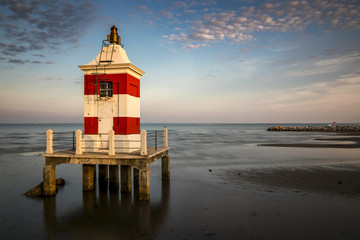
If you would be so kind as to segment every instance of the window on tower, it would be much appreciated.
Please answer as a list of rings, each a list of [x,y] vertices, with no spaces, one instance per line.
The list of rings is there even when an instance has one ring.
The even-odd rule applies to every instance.
[[[113,95],[113,83],[110,81],[106,81],[108,82],[100,82],[99,85],[99,96],[102,97],[112,97]]]

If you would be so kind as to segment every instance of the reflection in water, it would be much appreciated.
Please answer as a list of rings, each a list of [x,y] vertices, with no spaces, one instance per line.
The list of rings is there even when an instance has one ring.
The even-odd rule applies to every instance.
[[[48,236],[51,236],[53,231],[54,233],[56,230],[57,221],[56,216],[56,197],[54,196],[48,196],[50,197],[45,197],[43,203],[44,201],[44,219],[46,226],[46,232]],[[47,239],[51,239],[50,237]]]
[[[166,222],[169,208],[170,196],[170,182],[163,181],[161,191],[161,199],[157,202],[133,200],[132,193],[122,193],[118,190],[110,190],[106,187],[98,187],[95,191],[83,192],[83,201],[82,208],[75,209],[61,217],[56,216],[56,197],[49,197],[44,199],[44,204],[45,226],[47,234],[47,239],[55,239],[65,237],[69,239],[77,239],[81,238],[92,239],[127,239],[146,238],[152,235],[160,226]],[[62,214],[58,212],[59,215],[64,215]]]

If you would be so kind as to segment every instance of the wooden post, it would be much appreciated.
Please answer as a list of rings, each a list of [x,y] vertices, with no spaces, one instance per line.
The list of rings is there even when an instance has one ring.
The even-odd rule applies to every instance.
[[[148,165],[146,168],[138,169],[134,168],[134,182],[135,194],[135,198],[138,200],[149,200],[150,198],[150,169]]]
[[[47,196],[51,196],[56,194],[56,170],[55,165],[45,165],[43,168],[43,195]]]
[[[115,155],[115,141],[114,143],[115,134],[114,130],[110,130],[108,133],[108,138],[109,144],[108,142],[109,148],[109,155]]]
[[[76,129],[76,154],[79,155],[77,154],[82,154],[82,132],[79,128],[77,131]]]
[[[83,164],[83,191],[89,191],[94,190],[94,183],[95,167],[96,165]]]
[[[121,168],[121,192],[131,192],[131,168],[130,166],[122,165]]]
[[[170,158],[167,154],[166,156],[162,157],[162,180],[165,181],[169,181],[170,179]]]
[[[166,126],[164,126],[163,131],[163,146],[164,148],[168,147],[168,130]]]
[[[49,128],[46,132],[46,154],[52,154],[53,152],[53,131],[50,129]]]
[[[147,135],[146,130],[142,130],[141,133],[141,138],[140,136],[141,140],[140,139],[141,143],[141,150],[140,148],[141,155],[147,155],[147,138],[146,140]]]
[[[119,166],[117,165],[109,165],[109,187],[112,188],[118,188],[119,186]]]

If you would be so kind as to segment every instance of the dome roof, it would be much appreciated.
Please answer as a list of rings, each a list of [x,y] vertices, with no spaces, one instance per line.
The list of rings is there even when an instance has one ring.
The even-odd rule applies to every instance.
[[[127,56],[126,52],[121,46],[121,45],[114,44],[110,44],[107,46],[103,47],[101,51],[96,58],[87,64],[85,65],[98,65],[117,64],[127,64],[131,63],[128,57]]]

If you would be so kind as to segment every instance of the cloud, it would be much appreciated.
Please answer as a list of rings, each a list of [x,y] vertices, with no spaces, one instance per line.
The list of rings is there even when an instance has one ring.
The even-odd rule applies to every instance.
[[[43,0],[30,0],[26,1],[10,0],[0,1],[0,6],[5,9],[6,15],[2,15],[1,19],[0,30],[3,36],[0,46],[0,51],[4,54],[10,56],[15,56],[21,53],[43,50],[45,48],[52,48],[66,44],[72,44],[77,42],[84,34],[90,23],[95,19],[96,14],[96,10],[89,0],[69,1],[71,0],[55,0],[51,1]]]
[[[317,57],[313,57],[305,59],[301,62],[298,62],[290,66],[291,68],[296,67],[296,70],[291,70],[284,75],[291,78],[296,77],[305,77],[319,75],[324,74],[335,73],[339,71],[343,71],[346,69],[356,69],[360,61],[360,52],[354,51],[355,52],[350,52],[341,56],[335,56],[331,58],[321,59],[319,61]],[[289,62],[289,60],[286,61]],[[296,60],[298,59],[293,59]]]
[[[334,111],[342,109],[355,109],[360,103],[359,92],[360,94],[360,72],[353,72],[353,73],[345,75],[334,80],[330,81],[309,84],[304,86],[287,89],[283,89],[270,98],[263,101],[264,104],[268,106],[269,109],[275,109],[280,111],[297,109],[299,111],[313,111],[317,108],[334,108]]]
[[[167,18],[172,18],[173,16],[172,12],[166,10],[162,10],[160,13],[161,15]]]
[[[8,62],[11,63],[19,64],[23,64],[26,62],[24,60],[18,59],[9,59]]]
[[[147,10],[148,9],[147,6],[143,5],[138,8],[140,10]]]
[[[176,7],[181,8],[179,7],[187,8],[188,6],[186,2],[180,1],[179,2],[175,2],[174,5]]]
[[[203,14],[198,14],[198,18],[184,23],[183,31],[179,34],[169,34],[169,40],[174,41],[185,42],[184,45],[206,42],[230,41],[232,43],[255,41],[254,32],[270,32],[303,31],[311,24],[327,31],[339,29],[344,30],[351,30],[360,29],[360,6],[358,2],[354,0],[342,1],[338,0],[332,1],[319,0],[311,1],[302,1],[294,0],[274,3],[270,2],[255,6],[247,6],[239,9],[225,10],[214,9]],[[188,7],[187,2],[179,2],[174,6],[181,7]],[[207,1],[206,4],[215,4],[215,2]]]
[[[18,54],[18,53],[22,53],[27,52],[27,47],[21,45],[11,44],[0,43],[0,48],[2,48],[2,53],[5,55],[10,56],[14,56]]]
[[[185,46],[184,47],[184,48],[189,49],[195,49],[201,47],[209,47],[209,46],[208,44],[200,43],[202,44],[198,43],[196,44],[189,44]]]
[[[49,77],[38,77],[39,80],[54,81],[59,81],[63,80],[63,78],[59,78]]]
[[[43,62],[35,60],[30,60],[14,59],[8,59],[8,63],[19,64],[23,64],[27,63],[34,64],[40,64]]]
[[[46,56],[42,54],[41,54],[33,54],[34,57],[41,57],[42,58]]]
[[[322,60],[315,62],[315,65],[321,67],[326,66],[333,67],[346,63],[351,62],[355,62],[359,63],[360,61],[360,53],[355,52],[355,53],[348,55],[347,55],[340,57],[328,59]]]

